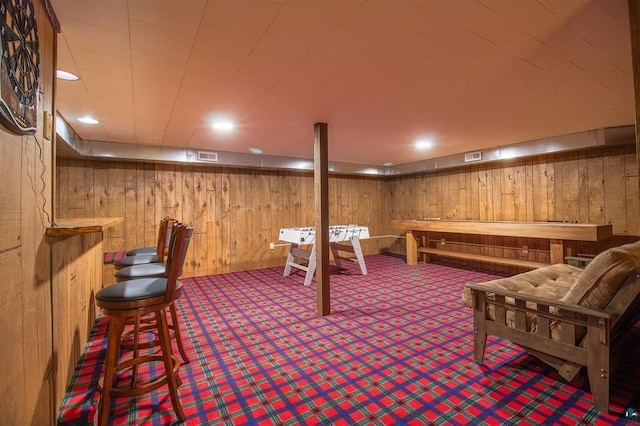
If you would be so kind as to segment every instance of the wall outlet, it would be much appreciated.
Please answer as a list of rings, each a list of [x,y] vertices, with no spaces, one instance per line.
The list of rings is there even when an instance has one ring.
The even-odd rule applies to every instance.
[[[445,238],[441,238],[441,245],[445,245],[446,243]]]
[[[269,247],[270,250],[273,250],[275,248],[275,244],[272,242],[270,242]]]
[[[522,253],[524,254],[528,254],[529,250],[528,251],[528,246],[524,245],[522,248]]]

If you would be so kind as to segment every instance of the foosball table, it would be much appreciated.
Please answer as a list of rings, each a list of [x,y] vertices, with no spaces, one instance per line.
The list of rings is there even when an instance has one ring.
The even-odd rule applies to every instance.
[[[306,272],[304,283],[305,287],[310,284],[316,269],[316,248],[315,227],[299,227],[297,228],[284,228],[280,229],[279,240],[287,242],[291,244],[285,267],[283,276],[289,276],[293,267]],[[341,256],[339,252],[346,252],[353,253],[363,275],[367,275],[367,271],[360,243],[360,239],[369,239],[369,232],[368,227],[353,225],[336,225],[329,227],[329,244],[336,266],[341,267],[340,260],[354,260],[353,258]],[[306,265],[295,262],[298,257],[308,261]],[[303,245],[312,245],[310,250],[302,249]],[[342,244],[347,241],[351,243],[350,245]]]

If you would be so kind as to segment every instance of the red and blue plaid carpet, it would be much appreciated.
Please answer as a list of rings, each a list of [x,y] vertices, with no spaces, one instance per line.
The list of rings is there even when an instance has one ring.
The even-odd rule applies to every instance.
[[[626,359],[611,380],[611,415],[601,415],[592,408],[589,387],[583,371],[573,383],[566,383],[555,371],[508,342],[489,337],[484,365],[477,365],[473,359],[472,311],[459,301],[464,283],[495,278],[488,273],[435,264],[406,265],[402,258],[380,255],[366,257],[369,275],[361,276],[356,263],[331,276],[333,314],[323,318],[316,316],[315,286],[303,287],[303,275],[282,276],[282,267],[187,279],[185,295],[178,302],[185,344],[192,363],[182,366],[180,395],[190,424],[331,424],[342,425],[365,424],[625,424],[622,412],[626,406],[640,406],[640,344],[640,323],[624,339]],[[64,424],[92,424],[99,395],[97,384],[104,358],[106,319],[99,319],[62,405],[59,421]],[[117,399],[111,415],[112,424],[170,424],[176,420],[166,388],[136,399]]]

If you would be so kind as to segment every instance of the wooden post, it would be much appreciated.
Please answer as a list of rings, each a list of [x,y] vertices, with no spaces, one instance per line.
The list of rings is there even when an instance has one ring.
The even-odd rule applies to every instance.
[[[629,8],[630,30],[633,75],[634,85],[635,111],[636,154],[638,165],[639,177],[640,175],[640,133],[638,127],[640,120],[640,4],[639,0],[628,0]]]
[[[550,242],[550,264],[564,263],[565,253],[564,244],[563,240],[554,239],[550,239],[549,244]]]
[[[417,241],[414,232],[411,230],[406,230],[406,263],[409,265],[417,265],[418,252]]]
[[[324,123],[315,123],[314,128],[314,181],[316,252],[316,272],[317,306],[318,315],[325,316],[330,314],[330,288],[329,265],[329,219],[328,196],[328,125]]]

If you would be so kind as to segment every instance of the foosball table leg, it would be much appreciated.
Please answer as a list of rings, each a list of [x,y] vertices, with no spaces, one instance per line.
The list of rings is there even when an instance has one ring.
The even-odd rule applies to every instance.
[[[297,246],[297,244],[292,243],[290,247],[289,253],[287,257],[286,264],[284,270],[283,276],[285,277],[290,275],[293,262],[294,264],[295,258],[295,257],[293,253],[294,250]]]
[[[362,275],[367,275],[367,270],[362,249],[360,243],[359,238],[353,238],[351,241],[353,247],[353,251],[356,257],[358,263],[361,270]]]
[[[340,261],[341,256],[340,256],[338,248],[336,243],[331,243],[329,244],[334,260],[334,261],[337,267],[340,268],[342,267]]]
[[[314,242],[308,261],[307,269],[305,277],[304,284],[306,286],[310,285],[311,282],[313,278],[316,268],[316,246]]]

